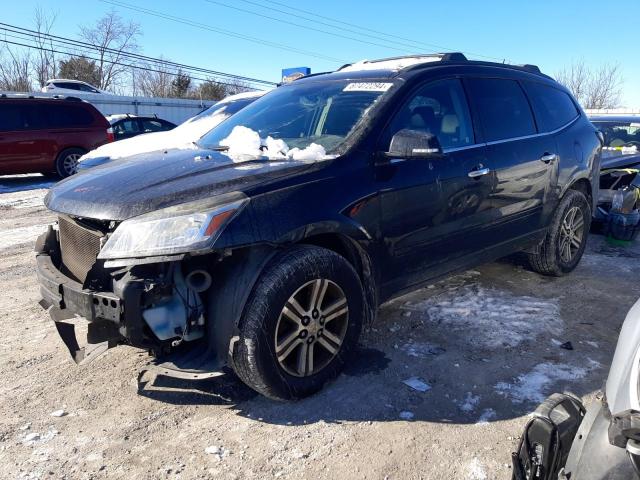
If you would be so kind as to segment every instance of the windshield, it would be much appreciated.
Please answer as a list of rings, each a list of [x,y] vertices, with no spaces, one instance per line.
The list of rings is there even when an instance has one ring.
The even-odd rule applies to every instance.
[[[614,148],[627,147],[640,147],[640,117],[637,122],[593,122],[596,127],[604,134],[605,142],[605,146]]]
[[[359,82],[344,81],[307,82],[279,87],[247,107],[202,137],[200,144],[207,148],[220,148],[220,142],[228,137],[235,127],[245,127],[257,133],[262,140],[268,137],[283,141],[290,147],[304,149],[315,143],[325,149],[327,153],[333,152],[346,140],[362,118],[365,112],[391,87],[393,83]]]

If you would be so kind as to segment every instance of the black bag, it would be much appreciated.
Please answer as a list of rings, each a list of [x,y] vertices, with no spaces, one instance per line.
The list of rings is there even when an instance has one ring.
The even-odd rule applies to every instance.
[[[585,414],[585,409],[579,399],[570,395],[557,393],[552,395],[538,407],[525,427],[517,452],[512,454],[513,473],[512,480],[556,480],[559,470],[565,465],[573,440]]]

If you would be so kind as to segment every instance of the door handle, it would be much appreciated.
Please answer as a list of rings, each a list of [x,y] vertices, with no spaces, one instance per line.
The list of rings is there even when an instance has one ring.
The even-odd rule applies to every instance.
[[[468,177],[473,178],[475,178],[486,175],[490,172],[490,168],[482,167],[482,165],[480,165],[481,168],[476,169],[469,172],[468,173]]]
[[[539,159],[543,162],[547,164],[554,162],[558,159],[558,155],[556,154],[552,154],[546,153]]]

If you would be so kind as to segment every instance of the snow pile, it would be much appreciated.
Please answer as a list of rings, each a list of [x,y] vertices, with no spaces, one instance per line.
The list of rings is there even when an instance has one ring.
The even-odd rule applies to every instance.
[[[482,464],[478,459],[479,458],[474,457],[472,461],[467,465],[467,474],[466,478],[470,480],[487,480],[487,475]]]
[[[518,403],[531,402],[540,403],[544,401],[548,395],[550,387],[555,383],[561,381],[573,381],[585,377],[590,369],[572,366],[567,364],[559,364],[543,363],[535,366],[533,370],[526,374],[519,375],[512,383],[500,382],[495,385],[495,391],[499,394],[511,399],[513,403]]]
[[[480,395],[474,395],[470,392],[467,392],[466,396],[464,400],[460,402],[458,402],[458,406],[461,411],[465,413],[471,413],[475,411],[480,401]]]
[[[424,56],[406,57],[381,61],[374,61],[362,60],[344,67],[339,70],[342,72],[349,72],[369,70],[378,70],[380,69],[397,71],[410,66],[424,63],[428,63],[440,61],[442,57],[435,55],[431,56]]]
[[[260,138],[259,133],[245,126],[235,126],[229,135],[219,142],[220,146],[229,148],[224,152],[233,160],[237,162],[249,159],[253,157],[266,157],[272,159],[287,159],[299,161],[312,161],[330,158],[335,158],[332,156],[328,156],[323,146],[313,143],[304,149],[295,148],[289,149],[288,145],[282,139],[275,139],[269,136],[265,139]]]
[[[484,410],[483,411],[475,425],[484,425],[488,424],[490,420],[496,418],[496,412],[493,408],[488,408]]]
[[[433,297],[413,303],[408,302],[401,306],[402,309],[427,313],[429,321],[443,326],[449,331],[462,333],[469,343],[493,349],[506,347],[514,347],[527,340],[531,340],[541,334],[559,335],[563,329],[558,303],[526,296],[517,296],[505,291],[484,288],[478,285],[464,285],[457,288],[453,288]]]

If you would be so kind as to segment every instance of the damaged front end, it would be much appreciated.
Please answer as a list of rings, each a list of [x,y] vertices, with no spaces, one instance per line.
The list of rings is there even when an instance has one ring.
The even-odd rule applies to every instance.
[[[62,339],[76,363],[85,364],[116,345],[125,344],[150,351],[156,358],[156,364],[168,374],[173,371],[196,378],[200,375],[211,376],[220,369],[220,356],[212,352],[213,345],[207,337],[207,303],[213,280],[210,272],[222,257],[211,248],[220,231],[247,200],[237,195],[207,208],[175,207],[121,222],[96,220],[61,215],[57,223],[38,238],[36,245],[38,278],[42,297],[41,305],[48,310]],[[86,342],[81,338],[86,330]]]

